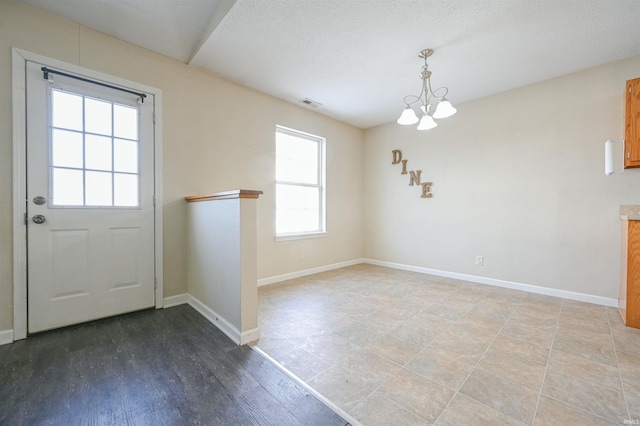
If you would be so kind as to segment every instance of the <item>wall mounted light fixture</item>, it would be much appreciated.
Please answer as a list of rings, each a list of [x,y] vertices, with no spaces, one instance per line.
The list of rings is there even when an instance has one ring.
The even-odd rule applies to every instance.
[[[624,170],[624,141],[608,140],[605,143],[605,175],[609,176],[615,173],[622,173]]]
[[[405,108],[400,117],[398,118],[397,123],[403,125],[411,125],[419,122],[417,130],[427,130],[436,127],[437,124],[434,118],[439,119],[452,116],[457,111],[446,98],[448,91],[448,87],[442,87],[432,90],[430,78],[432,73],[428,69],[427,58],[433,54],[433,49],[424,49],[417,56],[425,60],[419,75],[422,81],[422,88],[421,92],[418,96],[412,95],[408,95],[404,97]],[[420,119],[414,109],[415,106],[419,106],[421,117]],[[437,102],[435,109],[431,102]]]

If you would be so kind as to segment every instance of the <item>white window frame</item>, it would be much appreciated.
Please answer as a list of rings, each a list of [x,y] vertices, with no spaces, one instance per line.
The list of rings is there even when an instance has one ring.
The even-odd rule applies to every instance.
[[[49,207],[64,209],[88,209],[141,210],[140,195],[141,191],[140,184],[140,139],[139,135],[140,119],[140,111],[136,101],[115,95],[108,96],[85,87],[81,83],[75,86],[67,82],[63,83],[58,83],[59,77],[47,88],[48,94],[48,102],[47,107],[48,115],[49,183]],[[120,105],[136,109],[138,117],[138,135],[135,140],[138,145],[138,165],[136,173],[116,171],[113,167],[110,171],[106,170],[95,170],[85,167],[85,159],[83,154],[83,164],[81,168],[75,167],[62,167],[53,165],[53,133],[54,129],[52,116],[53,112],[53,91],[65,92],[83,98],[83,115],[86,99],[98,100],[110,103],[113,112],[114,105]],[[83,174],[89,171],[107,172],[111,174],[112,196],[112,205],[96,205],[86,204],[86,176],[83,180],[83,204],[53,204],[54,169],[62,169],[81,170]],[[114,178],[115,174],[137,175],[138,179],[138,196],[137,205],[121,206],[114,203],[115,197]],[[95,134],[84,130],[84,124],[82,130],[76,130],[60,128],[60,130],[83,134],[83,144],[86,136]],[[125,138],[117,138],[112,131],[111,136],[96,134],[98,136],[106,136],[112,139],[111,163],[116,155],[113,149],[113,139],[133,140]]]
[[[278,209],[276,200],[275,216],[276,214],[276,223],[274,224],[276,241],[283,241],[301,239],[325,237],[327,235],[326,224],[326,139],[319,136],[278,125],[277,124],[275,136],[275,145],[277,145],[277,138],[279,133],[286,134],[313,142],[317,143],[318,149],[318,184],[311,184],[299,182],[283,181],[276,180],[276,185],[283,184],[305,187],[313,187],[319,189],[319,218],[318,216],[319,229],[308,232],[277,233],[277,221]],[[276,160],[276,168],[277,166],[277,158]]]

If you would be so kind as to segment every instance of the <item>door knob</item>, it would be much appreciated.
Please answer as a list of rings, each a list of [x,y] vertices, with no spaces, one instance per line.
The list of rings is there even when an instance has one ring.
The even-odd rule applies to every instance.
[[[45,222],[46,220],[45,216],[43,215],[36,215],[32,217],[33,222],[37,224],[41,224]]]

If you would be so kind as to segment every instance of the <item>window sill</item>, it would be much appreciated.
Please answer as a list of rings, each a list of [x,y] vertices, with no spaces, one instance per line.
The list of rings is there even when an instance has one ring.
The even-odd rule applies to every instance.
[[[313,232],[313,233],[278,235],[275,236],[275,241],[284,241],[297,240],[317,238],[322,238],[327,236],[329,232]]]

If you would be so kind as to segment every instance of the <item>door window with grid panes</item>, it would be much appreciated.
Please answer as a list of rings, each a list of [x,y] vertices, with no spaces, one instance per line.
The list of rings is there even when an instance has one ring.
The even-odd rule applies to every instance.
[[[51,204],[55,207],[98,207],[135,208],[139,207],[139,114],[138,107],[96,98],[51,87],[50,97],[51,107],[50,160]]]

